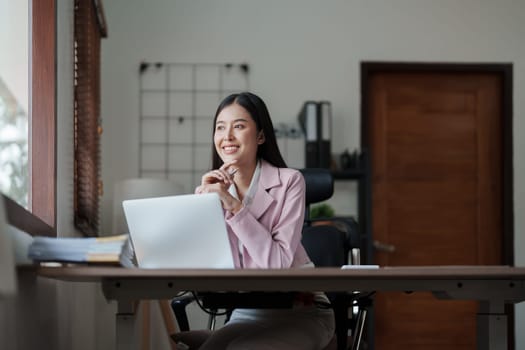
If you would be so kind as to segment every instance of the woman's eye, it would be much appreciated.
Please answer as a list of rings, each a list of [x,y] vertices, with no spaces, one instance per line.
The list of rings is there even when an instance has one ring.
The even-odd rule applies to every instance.
[[[224,126],[218,125],[220,126],[216,126],[216,130],[223,130],[224,128]]]
[[[239,129],[243,129],[244,127],[244,125],[242,124],[239,124],[235,125],[235,128]]]

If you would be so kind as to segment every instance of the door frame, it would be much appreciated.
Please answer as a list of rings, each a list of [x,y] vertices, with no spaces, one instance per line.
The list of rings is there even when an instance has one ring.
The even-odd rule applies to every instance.
[[[419,62],[394,62],[364,61],[360,63],[361,85],[361,149],[367,149],[370,155],[368,134],[370,126],[369,119],[370,108],[369,103],[369,89],[372,76],[378,73],[405,73],[409,72],[434,73],[491,73],[498,74],[502,81],[502,94],[501,98],[502,104],[502,157],[503,167],[502,179],[503,183],[502,192],[503,207],[502,217],[503,221],[502,252],[502,264],[511,266],[515,265],[514,254],[514,214],[513,191],[513,116],[513,63],[445,63],[431,62],[427,63]],[[506,307],[508,320],[509,349],[515,349],[515,320],[514,305]],[[373,329],[374,315],[371,309],[370,322],[368,329],[372,338],[369,343],[374,350]],[[370,214],[368,218],[370,236],[367,241],[373,242],[372,214],[370,209]],[[366,250],[373,258],[373,248],[370,243]],[[371,177],[371,163],[369,159],[369,169]],[[374,189],[370,188],[370,195]]]

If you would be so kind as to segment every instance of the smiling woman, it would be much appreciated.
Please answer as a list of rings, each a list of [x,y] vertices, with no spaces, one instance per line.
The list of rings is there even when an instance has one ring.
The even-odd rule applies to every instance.
[[[28,123],[24,132],[28,137],[26,143],[31,145],[27,150],[27,177],[25,189],[27,196],[18,203],[9,196],[4,196],[6,204],[7,217],[9,223],[29,233],[37,233],[41,235],[56,235],[56,149],[56,69],[55,64],[56,52],[55,48],[56,38],[56,4],[55,0],[28,1],[23,8],[24,2],[1,2],[0,23],[8,23],[15,22],[26,23],[25,27],[26,33],[25,40],[20,38],[24,29],[17,30],[14,26],[1,31],[9,36],[17,38],[17,46],[22,41],[27,42],[28,54],[26,60],[19,61],[15,58],[3,54],[3,61],[25,65],[26,79],[17,75],[13,81],[29,81],[31,85],[24,89],[19,87],[10,89],[17,98],[18,106],[25,107]],[[2,127],[2,136],[6,129]],[[17,96],[31,96],[26,98]],[[13,181],[18,186],[19,182]]]

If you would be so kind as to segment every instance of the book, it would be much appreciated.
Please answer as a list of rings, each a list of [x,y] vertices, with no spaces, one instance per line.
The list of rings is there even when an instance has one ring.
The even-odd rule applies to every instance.
[[[103,237],[72,237],[56,238],[39,236],[35,237],[28,250],[28,257],[38,263],[48,262],[67,263],[74,263],[112,265],[119,265],[125,267],[135,267],[133,250],[131,246],[131,242],[127,233],[122,235]]]

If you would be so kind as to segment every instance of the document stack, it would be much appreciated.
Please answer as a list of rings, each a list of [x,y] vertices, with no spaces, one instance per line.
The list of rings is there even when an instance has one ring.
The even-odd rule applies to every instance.
[[[119,265],[125,267],[133,267],[133,252],[128,234],[114,236],[97,238],[92,237],[84,238],[65,238],[35,237],[29,248],[28,257],[34,261],[39,263],[44,262],[71,263],[106,265]]]

